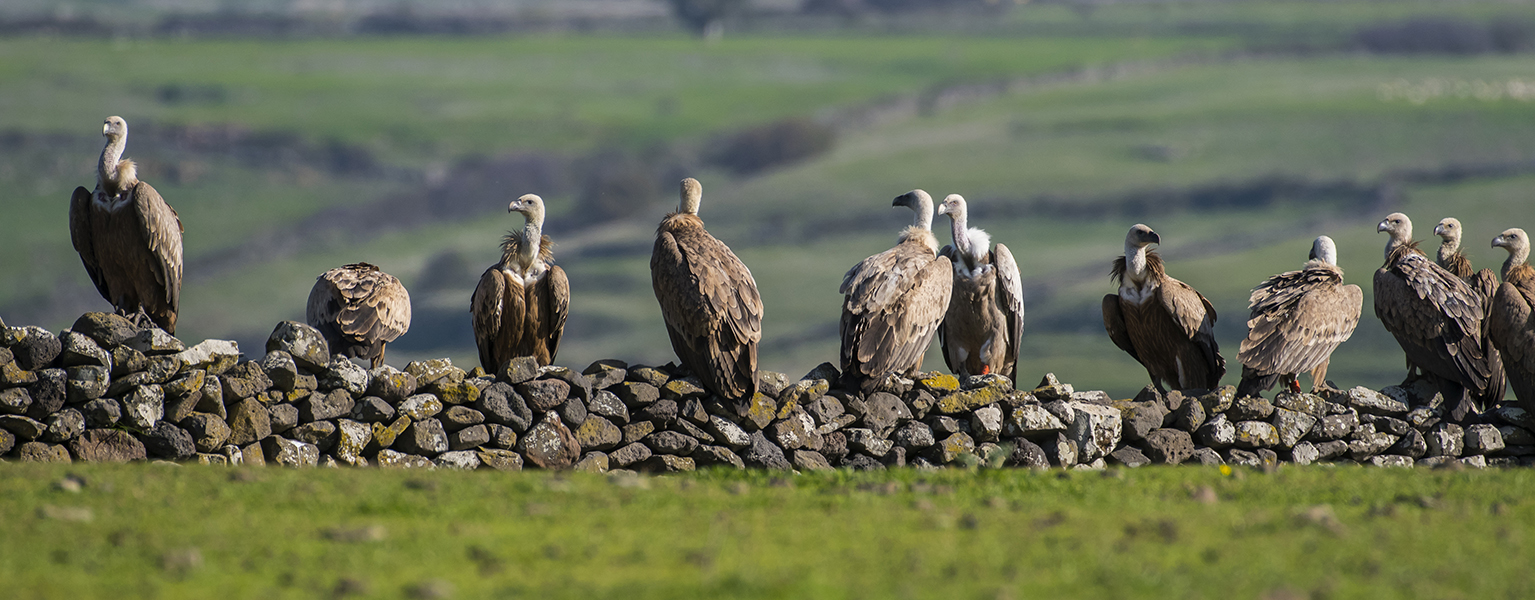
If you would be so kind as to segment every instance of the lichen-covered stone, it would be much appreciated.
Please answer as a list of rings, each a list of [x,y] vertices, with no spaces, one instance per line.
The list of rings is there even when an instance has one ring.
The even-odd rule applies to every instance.
[[[1117,464],[1131,468],[1135,468],[1151,464],[1152,460],[1134,446],[1126,446],[1116,450],[1108,455],[1107,459]]]
[[[110,370],[105,367],[95,366],[78,366],[66,369],[66,402],[70,404],[79,404],[102,397],[111,385]],[[15,367],[14,363],[9,365],[9,367]],[[35,374],[31,380],[36,381]]]
[[[408,398],[397,407],[397,414],[409,417],[413,420],[423,420],[436,416],[443,408],[442,403],[434,396],[430,394],[417,394]]]
[[[814,423],[810,416],[802,410],[795,410],[784,419],[774,422],[768,431],[772,439],[782,448],[788,450],[801,449],[818,450],[824,445],[824,439],[822,435],[816,433]]]
[[[587,408],[589,412],[606,418],[620,425],[627,424],[630,419],[627,406],[615,395],[607,389],[603,389],[594,393],[592,398],[588,403]]]
[[[473,404],[474,408],[484,414],[488,422],[509,426],[514,430],[520,432],[525,431],[532,426],[534,415],[523,399],[510,384],[502,382],[496,382],[483,390],[478,400]]]
[[[415,394],[418,386],[417,380],[413,375],[398,370],[386,364],[370,371],[370,379],[368,388],[364,393],[368,395],[380,397],[391,404],[396,405]]]
[[[781,407],[788,406],[801,407],[826,394],[830,389],[830,381],[825,379],[817,378],[813,379],[803,379],[788,386],[781,391],[777,397]]]
[[[1067,437],[1064,433],[1059,433],[1052,439],[1047,439],[1041,445],[1051,463],[1058,467],[1069,468],[1079,463],[1080,456],[1076,442]]]
[[[1115,448],[1121,437],[1122,418],[1119,410],[1111,407],[1072,401],[1070,404],[1075,414],[1076,420],[1067,426],[1065,434],[1077,444],[1080,460],[1087,462],[1104,456]]]
[[[390,448],[410,426],[412,422],[410,417],[401,415],[392,422],[387,424],[381,422],[371,424],[372,439],[367,449],[381,449]]]
[[[229,412],[228,424],[231,430],[227,443],[243,447],[261,440],[271,435],[271,417],[267,408],[255,399],[244,399],[235,404]]]
[[[1308,434],[1315,425],[1318,419],[1309,413],[1297,411],[1285,408],[1275,408],[1272,413],[1272,423],[1278,434],[1278,447],[1292,448]]]
[[[628,365],[622,361],[613,359],[596,360],[581,373],[587,376],[593,390],[604,390],[623,381],[627,374]]]
[[[403,371],[416,377],[418,387],[426,387],[445,379],[452,384],[463,380],[466,375],[464,371],[453,365],[451,359],[444,358],[409,362]]]
[[[871,430],[864,428],[849,428],[844,431],[850,449],[866,453],[876,458],[882,457],[891,450],[894,445],[892,441],[878,437]]]
[[[1014,437],[1024,437],[1037,438],[1046,437],[1065,430],[1065,424],[1056,416],[1039,404],[1023,404],[1013,408],[1005,427],[1005,434]]]
[[[468,427],[484,423],[486,419],[483,413],[465,406],[457,405],[451,405],[436,416],[442,422],[445,429],[450,432],[456,431]]]
[[[72,460],[69,452],[65,446],[35,441],[24,443],[15,450],[17,458],[22,462],[70,463]]]
[[[203,389],[207,380],[205,371],[199,370],[192,370],[182,377],[165,384],[161,387],[166,401],[165,419],[174,422],[179,422],[194,411],[202,399]]]
[[[1535,446],[1535,437],[1529,430],[1519,427],[1509,425],[1497,426],[1505,445],[1505,448],[1516,446]]]
[[[107,428],[117,424],[121,416],[121,406],[115,399],[107,398],[100,398],[86,403],[83,408],[82,413],[86,420],[87,426],[91,428]]]
[[[1357,414],[1351,412],[1342,414],[1330,415],[1324,417],[1314,425],[1311,431],[1304,438],[1314,442],[1323,442],[1343,439],[1351,434],[1359,427],[1360,423]]]
[[[611,464],[616,465],[622,468],[627,468],[651,457],[652,453],[650,449],[642,443],[634,442],[620,448],[608,454]]]
[[[236,342],[227,340],[206,340],[172,356],[181,366],[180,370],[201,369],[211,374],[221,374],[238,363],[241,353]]]
[[[1357,431],[1353,440],[1349,442],[1349,457],[1357,461],[1364,461],[1383,452],[1397,441],[1397,437],[1387,433],[1374,431],[1369,426],[1365,426],[1363,431]]]
[[[1236,439],[1236,431],[1235,427],[1222,412],[1209,420],[1197,430],[1196,435],[1202,445],[1217,449],[1224,449],[1234,444]]]
[[[448,433],[450,451],[456,451],[476,449],[490,442],[490,434],[486,425],[474,425]]]
[[[58,358],[59,364],[64,367],[86,365],[94,365],[103,366],[111,369],[114,363],[111,354],[100,347],[95,340],[86,335],[66,329],[59,337],[61,352]]]
[[[1142,438],[1141,447],[1149,461],[1160,464],[1180,464],[1187,460],[1193,453],[1195,448],[1191,435],[1187,432],[1177,429],[1164,428],[1151,431]]]
[[[20,441],[30,441],[38,439],[46,429],[46,425],[41,422],[22,415],[2,415],[0,419],[0,428],[14,434]]]
[[[778,413],[778,407],[775,399],[759,392],[752,396],[746,404],[746,410],[741,424],[744,428],[755,431],[768,427],[776,417]]]
[[[1168,412],[1163,402],[1153,401],[1141,401],[1139,402],[1125,402],[1115,403],[1115,407],[1120,410],[1123,423],[1123,435],[1126,441],[1135,441],[1141,439],[1152,431],[1161,428]]]
[[[673,431],[661,431],[645,437],[642,441],[655,454],[668,454],[680,456],[690,455],[700,444],[695,438]]]
[[[939,398],[936,407],[939,413],[950,415],[965,413],[988,405],[998,403],[1008,399],[1012,392],[1010,388],[998,385],[959,391]]]
[[[676,420],[679,408],[676,402],[668,399],[662,399],[638,410],[635,415],[637,419],[643,419],[655,423],[660,428]]]
[[[533,379],[538,376],[539,368],[536,358],[529,356],[512,358],[506,365],[497,372],[498,377],[504,382],[513,385],[517,385]]]
[[[1502,450],[1505,446],[1501,433],[1495,426],[1483,423],[1467,426],[1464,431],[1464,450],[1467,455],[1477,455],[1490,454]]]
[[[72,408],[68,408],[52,414],[43,420],[45,428],[40,437],[42,441],[53,443],[60,443],[68,441],[83,433],[85,429],[85,419],[81,412]]]
[[[1198,430],[1204,423],[1208,416],[1205,411],[1204,404],[1196,399],[1190,398],[1185,401],[1181,401],[1177,409],[1172,412],[1170,426],[1192,434]],[[1183,400],[1180,392],[1176,398]],[[1168,396],[1172,396],[1171,391]]]
[[[569,395],[570,385],[564,381],[557,379],[540,379],[526,382],[514,386],[519,395],[535,410],[544,411],[553,410],[564,402]]]
[[[1208,466],[1216,466],[1225,464],[1224,458],[1216,451],[1210,448],[1196,448],[1194,453],[1186,463]]]
[[[959,380],[953,375],[936,372],[914,379],[915,385],[920,389],[929,391],[939,396],[955,392],[959,389]]]
[[[318,377],[317,388],[331,390],[340,389],[345,390],[351,397],[356,398],[363,396],[371,384],[371,376],[369,372],[340,354],[333,356],[328,366]]]
[[[515,448],[518,435],[516,431],[509,427],[497,424],[487,424],[486,427],[489,434],[489,441],[486,443],[493,448],[505,449],[510,450]]]
[[[351,419],[365,423],[385,422],[394,419],[396,412],[395,408],[378,396],[366,396],[356,402],[350,414]]]
[[[164,398],[161,386],[151,384],[136,387],[120,400],[123,414],[119,422],[129,427],[140,430],[147,430],[164,417]]]
[[[1074,390],[1071,385],[1060,382],[1054,373],[1046,373],[1040,382],[1030,393],[1043,402],[1058,401],[1070,401]]]
[[[149,457],[173,460],[181,460],[188,459],[194,456],[196,452],[195,444],[192,436],[184,430],[162,420],[139,436]]]
[[[519,440],[518,445],[521,452],[530,463],[543,469],[562,469],[570,467],[581,457],[581,447],[573,434],[554,413],[546,413],[545,417]]]
[[[66,395],[66,372],[62,369],[51,368],[34,371],[37,380],[25,389],[32,402],[27,410],[27,415],[40,420],[62,409],[65,403]]]
[[[124,317],[113,313],[97,312],[88,312],[83,314],[75,321],[70,330],[86,335],[105,348],[109,348],[123,344],[136,337],[141,331],[130,321]]]
[[[1310,415],[1319,419],[1326,415],[1325,405],[1326,401],[1319,396],[1307,393],[1294,393],[1285,391],[1275,395],[1274,406]]]
[[[291,429],[285,436],[292,439],[315,445],[321,453],[329,452],[334,446],[338,436],[336,423],[331,421],[315,421],[301,424]]]
[[[1272,415],[1275,408],[1268,400],[1258,397],[1249,396],[1237,398],[1233,401],[1231,407],[1226,411],[1228,418],[1236,422],[1247,421],[1267,421]]]
[[[600,450],[607,450],[617,447],[623,440],[623,432],[620,428],[602,416],[590,415],[574,433],[580,447],[583,451]]]
[[[378,451],[376,462],[380,468],[393,469],[431,469],[436,467],[429,458],[405,453],[387,449]]]
[[[428,418],[419,420],[413,420],[410,425],[395,441],[392,448],[413,454],[431,457],[449,450],[449,445],[447,435],[439,420]]]
[[[635,470],[645,472],[667,473],[672,472],[688,472],[696,469],[696,463],[689,457],[673,455],[656,454],[638,464],[632,465]]]
[[[1235,387],[1228,385],[1201,395],[1198,400],[1202,405],[1207,416],[1219,413],[1223,413],[1231,407],[1235,401],[1236,391]]]
[[[928,448],[938,443],[934,430],[928,425],[919,421],[911,421],[896,429],[889,438],[896,445],[909,450],[916,451]]]
[[[947,464],[953,462],[963,455],[975,455],[976,445],[972,437],[965,433],[961,432],[949,435],[941,441],[933,448],[931,455],[940,464]]]
[[[1412,457],[1399,455],[1388,455],[1373,456],[1369,461],[1371,464],[1378,467],[1399,468],[1410,468],[1414,466],[1414,460]]]
[[[1427,447],[1426,440],[1422,434],[1415,429],[1410,429],[1385,451],[1389,454],[1406,456],[1414,459],[1421,458],[1427,454]]]
[[[498,471],[521,471],[523,466],[523,458],[516,453],[505,449],[491,449],[483,448],[475,451],[482,464]]]
[[[1409,409],[1408,405],[1403,402],[1362,386],[1358,386],[1345,392],[1344,399],[1347,405],[1362,413],[1400,418],[1405,416]]]
[[[123,344],[147,356],[175,354],[184,351],[186,347],[183,342],[159,328],[152,326],[138,332],[132,337],[125,341]]]
[[[741,457],[747,465],[760,468],[783,470],[789,470],[793,466],[784,455],[782,449],[770,441],[762,431],[756,431],[751,434],[753,444],[742,452]]]
[[[194,413],[181,420],[179,424],[192,438],[195,447],[198,452],[209,453],[214,452],[224,447],[231,434],[231,428],[218,416],[206,413]]]
[[[31,396],[25,388],[9,388],[11,389],[0,390],[0,414],[5,414],[26,415],[32,403]]]
[[[1523,408],[1515,406],[1504,406],[1492,411],[1492,414],[1507,424],[1523,428],[1527,430],[1535,431],[1535,414],[1532,414]]]
[[[745,463],[737,454],[724,447],[708,445],[703,445],[693,452],[691,457],[699,468],[715,466],[741,469],[745,469]]]
[[[657,430],[653,422],[648,421],[637,421],[623,427],[624,435],[622,443],[627,444],[637,442]]]
[[[690,398],[699,398],[708,394],[696,377],[689,377],[670,380],[659,388],[661,398],[678,402]]]
[[[864,427],[874,432],[877,437],[885,438],[899,425],[913,418],[909,410],[899,398],[891,394],[883,392],[875,392],[867,397],[865,404],[865,413],[862,419]]]
[[[432,461],[437,468],[464,470],[472,470],[478,468],[481,462],[476,452],[468,450],[453,451],[445,452],[439,455]]]
[[[975,439],[980,442],[994,442],[1000,439],[1003,427],[1003,413],[1001,408],[995,405],[975,409],[970,422],[970,432]]]

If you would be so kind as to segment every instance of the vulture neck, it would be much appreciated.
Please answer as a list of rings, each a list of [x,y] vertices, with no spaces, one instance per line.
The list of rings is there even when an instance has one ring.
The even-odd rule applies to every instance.
[[[523,273],[529,273],[538,257],[541,251],[543,215],[539,213],[526,213],[527,221],[520,235],[521,239],[518,245],[516,254],[512,257],[519,268]]]
[[[1438,263],[1443,266],[1452,258],[1459,253],[1459,249],[1460,241],[1458,237],[1445,238],[1438,250],[1436,258]]]
[[[955,247],[966,271],[971,273],[975,271],[982,255],[988,250],[975,238],[979,231],[973,231],[968,228],[967,210],[962,206],[950,213],[952,226],[951,232]],[[984,244],[989,247],[989,238]]]
[[[1126,241],[1125,248],[1125,276],[1131,281],[1138,285],[1146,280],[1148,273],[1147,262],[1147,246],[1138,246]]]
[[[931,199],[925,195],[920,195],[916,205],[912,207],[915,214],[912,227],[921,229],[927,231],[931,231],[934,212],[933,204]]]
[[[1410,228],[1403,231],[1391,231],[1389,240],[1384,252],[1385,260],[1390,261],[1393,254],[1398,248],[1410,243],[1412,233]]]
[[[110,193],[115,194],[131,186],[136,184],[136,168],[133,161],[120,159],[126,144],[126,133],[119,135],[109,136],[108,142],[101,155],[98,167],[98,182],[102,189]]]
[[[1528,258],[1529,250],[1528,245],[1520,245],[1509,249],[1511,254],[1503,264],[1501,274],[1506,282],[1510,273],[1516,268],[1525,264]]]

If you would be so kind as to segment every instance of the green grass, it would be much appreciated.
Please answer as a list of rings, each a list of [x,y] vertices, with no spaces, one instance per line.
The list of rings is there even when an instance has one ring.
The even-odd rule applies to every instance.
[[[1524,557],[1532,550],[1535,474],[1527,470],[1415,471],[1349,467],[1284,468],[1276,473],[1191,467],[1085,472],[982,471],[788,474],[716,472],[625,480],[586,474],[345,470],[229,469],[192,466],[0,464],[0,576],[12,598],[156,597],[307,598],[330,595],[345,580],[367,598],[407,598],[424,584],[450,588],[459,597],[1026,598],[1031,597],[1199,598],[1314,597],[1340,598],[1519,597],[1534,583]],[[1192,492],[1208,485],[1218,500],[1212,504],[1195,501]],[[78,494],[59,488],[66,475],[85,480]]]

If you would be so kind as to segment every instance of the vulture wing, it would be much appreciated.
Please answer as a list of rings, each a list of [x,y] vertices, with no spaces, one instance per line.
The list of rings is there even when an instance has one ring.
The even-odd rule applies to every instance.
[[[1224,359],[1219,353],[1218,344],[1215,339],[1213,328],[1217,320],[1217,314],[1210,302],[1194,288],[1175,278],[1164,276],[1164,281],[1160,288],[1160,298],[1164,309],[1170,317],[1174,319],[1192,342],[1197,345],[1205,359],[1212,382],[1217,382],[1225,374]],[[1209,384],[1209,388],[1218,387]]]
[[[97,258],[90,216],[92,193],[83,187],[77,187],[72,195],[69,212],[71,241],[73,246],[77,251],[90,278],[101,295],[110,302],[113,298]]]
[[[904,242],[889,250],[865,259],[848,271],[839,290],[845,297],[841,322],[842,344],[842,363],[845,368],[857,364],[862,376],[879,377],[890,372],[903,372],[919,366],[928,346],[940,327],[952,293],[953,267],[949,257],[935,257],[918,242]]]
[[[942,357],[949,372],[954,373],[960,372],[955,363],[951,358],[948,351],[949,346],[947,326],[945,322],[940,322],[937,332]],[[949,259],[952,265],[955,261],[959,260],[953,245],[942,246],[937,255]]]
[[[1009,336],[1009,346],[1006,351],[1006,363],[1013,365],[1013,372],[1004,374],[1016,382],[1017,359],[1024,329],[1025,306],[1019,268],[1010,250],[1004,244],[996,243],[992,251],[991,261],[997,274],[998,305],[1007,317],[1007,329]]]
[[[506,278],[498,264],[491,267],[484,272],[471,298],[471,308],[472,325],[482,367],[493,374],[501,369],[499,357],[503,353],[499,351],[504,343],[504,316],[509,316],[507,286]]]
[[[1489,315],[1489,334],[1503,358],[1508,380],[1520,402],[1527,410],[1535,404],[1535,322],[1531,321],[1532,307],[1535,303],[1535,278],[1520,278],[1502,283],[1492,298]]]
[[[550,265],[542,282],[543,292],[547,309],[544,313],[544,338],[546,342],[551,363],[556,356],[568,315],[570,295],[569,281],[565,273],[559,266]]]
[[[157,282],[163,286],[163,295],[161,299],[173,313],[179,312],[179,298],[183,269],[182,239],[183,227],[178,215],[149,184],[141,181],[131,191],[135,208],[150,251],[157,260],[151,267]],[[172,326],[166,329],[169,334],[174,332],[174,315],[171,319]]]
[[[756,393],[756,345],[760,340],[763,308],[758,291],[749,271],[725,245],[706,233],[699,222],[696,232],[682,232],[681,240],[669,230],[660,232],[653,250],[651,264],[653,287],[662,311],[674,349],[683,363],[712,391],[726,398],[737,399]]]
[[[1248,322],[1249,334],[1242,342],[1239,358],[1244,365],[1268,374],[1292,374],[1310,371],[1328,359],[1337,346],[1348,339],[1357,325],[1362,306],[1362,291],[1357,285],[1342,285],[1342,272],[1328,266],[1313,266],[1306,269],[1276,275],[1254,290],[1250,298],[1251,316]]]
[[[1482,299],[1463,281],[1416,252],[1401,252],[1391,262],[1377,271],[1374,278],[1376,315],[1399,342],[1411,363],[1439,376],[1456,382],[1472,391],[1485,390],[1490,374],[1481,337]]]
[[[1135,349],[1134,345],[1129,336],[1126,324],[1122,313],[1120,296],[1116,294],[1106,294],[1102,302],[1102,310],[1105,329],[1116,346],[1127,353],[1138,362],[1143,362]]]

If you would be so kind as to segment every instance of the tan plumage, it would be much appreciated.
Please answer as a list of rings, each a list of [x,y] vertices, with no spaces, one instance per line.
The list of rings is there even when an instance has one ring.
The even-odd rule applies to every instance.
[[[152,323],[169,333],[176,331],[183,266],[182,245],[182,225],[177,214],[149,184],[138,180],[133,161],[120,158],[127,140],[127,125],[121,118],[114,116],[105,121],[103,131],[108,140],[98,165],[98,182],[94,193],[78,186],[72,195],[69,213],[71,240],[94,285],[118,313],[142,325]]]
[[[1119,286],[1120,293],[1104,295],[1102,306],[1105,329],[1114,343],[1144,366],[1158,390],[1165,391],[1164,382],[1176,389],[1215,389],[1225,372],[1224,362],[1213,334],[1217,314],[1208,300],[1190,286],[1166,275],[1162,261],[1156,252],[1147,250],[1148,245],[1161,242],[1159,236],[1147,226],[1137,223],[1127,234],[1124,255],[1114,260],[1110,276]]]
[[[1529,238],[1523,229],[1507,229],[1492,241],[1492,246],[1505,248],[1511,254],[1503,267],[1503,281],[1489,303],[1487,331],[1492,343],[1503,356],[1507,379],[1521,405],[1527,410],[1535,411],[1535,323],[1532,319],[1532,308],[1535,304],[1535,270],[1526,263],[1529,252]]]
[[[1282,379],[1290,391],[1299,391],[1297,374],[1309,371],[1313,376],[1312,392],[1329,389],[1325,378],[1330,356],[1339,345],[1350,337],[1358,322],[1362,306],[1362,290],[1356,285],[1344,285],[1342,270],[1336,266],[1336,250],[1333,241],[1325,235],[1314,240],[1309,260],[1301,270],[1285,272],[1271,277],[1253,290],[1250,299],[1249,333],[1240,346],[1239,359],[1244,366],[1238,392],[1239,396],[1255,395]]]
[[[763,304],[751,272],[726,245],[709,234],[697,214],[701,196],[701,183],[688,177],[682,181],[680,209],[666,216],[659,225],[651,259],[653,288],[673,347],[683,365],[699,378],[706,389],[726,399],[737,400],[749,398],[756,393],[757,346],[761,339]]]
[[[1392,234],[1386,248],[1386,262],[1374,275],[1374,304],[1377,317],[1403,348],[1410,368],[1422,369],[1453,406],[1452,417],[1460,421],[1475,408],[1486,408],[1501,400],[1504,392],[1499,368],[1488,359],[1494,350],[1483,333],[1484,297],[1457,276],[1427,259],[1411,239],[1412,222],[1402,213],[1393,213],[1379,224],[1377,230]]]
[[[1442,241],[1436,256],[1436,263],[1443,268],[1466,282],[1483,301],[1482,306],[1484,315],[1488,314],[1493,297],[1499,286],[1498,277],[1489,269],[1475,270],[1470,261],[1461,249],[1463,228],[1458,219],[1448,217],[1441,220],[1434,229],[1434,233],[1440,236]],[[1500,353],[1495,347],[1486,346],[1484,350],[1491,374],[1488,385],[1489,389],[1506,390],[1506,377]],[[1487,324],[1484,319],[1482,332],[1484,340],[1488,339],[1486,330]]]
[[[889,375],[906,376],[920,369],[926,350],[946,315],[953,288],[953,268],[949,258],[937,256],[937,242],[931,231],[933,205],[931,197],[923,190],[914,190],[896,198],[891,205],[909,207],[915,212],[914,225],[903,230],[895,247],[865,259],[847,271],[839,290],[844,296],[839,330],[841,339],[841,368],[845,382],[870,389]]]
[[[952,295],[944,319],[937,331],[946,365],[958,376],[994,373],[1003,375],[1016,382],[1018,351],[1024,325],[1024,303],[1018,266],[1009,249],[1000,242],[990,249],[990,237],[983,230],[967,228],[968,210],[964,197],[951,193],[937,211],[950,217],[953,244],[940,249],[939,255],[950,259],[953,269]]]
[[[541,366],[551,364],[556,357],[568,314],[570,294],[568,278],[559,266],[553,265],[552,242],[542,231],[545,215],[544,202],[538,195],[527,194],[510,203],[508,211],[522,213],[527,220],[523,231],[508,233],[502,243],[503,259],[485,271],[471,298],[472,324],[482,367],[489,372],[497,373],[513,358],[531,356]]]
[[[384,363],[385,346],[407,331],[411,320],[411,305],[408,293],[399,280],[369,263],[354,263],[329,270],[317,278],[308,300],[306,312],[306,321],[321,332],[332,352],[346,356],[366,358],[375,369]]]

